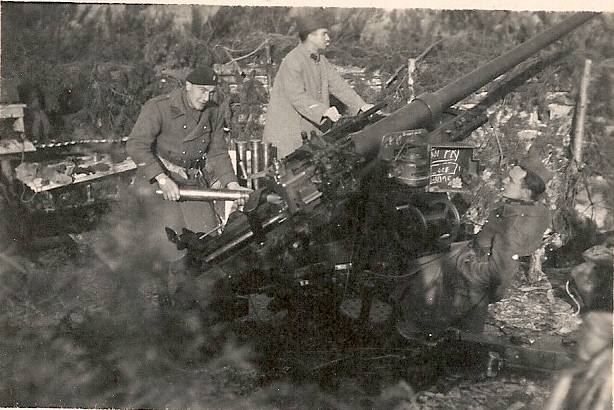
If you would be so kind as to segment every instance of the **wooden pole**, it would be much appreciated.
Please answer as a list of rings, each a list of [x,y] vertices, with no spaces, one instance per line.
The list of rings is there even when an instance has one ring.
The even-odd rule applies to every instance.
[[[590,81],[590,74],[592,61],[586,58],[582,77],[578,102],[578,108],[574,133],[574,144],[573,157],[579,169],[582,166],[583,146],[585,123],[587,106],[587,92]]]

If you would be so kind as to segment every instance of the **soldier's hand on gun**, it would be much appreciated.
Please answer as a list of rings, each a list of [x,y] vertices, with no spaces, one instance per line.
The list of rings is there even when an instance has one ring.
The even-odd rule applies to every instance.
[[[178,201],[180,198],[180,193],[178,185],[170,178],[164,174],[158,174],[155,178],[161,191],[162,191],[163,197],[166,200]]]
[[[333,107],[330,107],[324,112],[322,116],[325,117],[329,118],[331,121],[336,122],[341,118],[341,114],[340,114],[335,106],[331,106]]]
[[[366,103],[360,109],[359,113],[367,112],[367,111],[371,109],[375,106],[374,104]],[[377,115],[384,116],[385,114],[380,110],[378,110],[374,113]]]
[[[369,110],[374,107],[374,104],[366,103],[360,108],[360,112],[365,112]]]
[[[233,181],[229,183],[228,183],[226,188],[228,189],[245,191],[248,193],[253,191],[252,189],[239,185],[238,182]],[[235,201],[238,206],[243,206],[247,200],[247,195],[246,198],[238,199]]]

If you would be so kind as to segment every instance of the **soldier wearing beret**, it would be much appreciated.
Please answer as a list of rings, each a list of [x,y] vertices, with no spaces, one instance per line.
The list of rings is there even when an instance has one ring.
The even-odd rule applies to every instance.
[[[453,244],[449,253],[428,256],[420,259],[396,296],[401,316],[397,328],[402,335],[409,337],[413,334],[421,334],[437,332],[451,326],[474,333],[483,333],[488,305],[501,299],[511,285],[521,257],[530,255],[541,246],[544,234],[552,224],[548,207],[540,199],[552,174],[540,160],[535,151],[531,150],[529,154],[510,170],[508,175],[502,182],[502,203],[491,212],[482,228],[472,240]]]
[[[298,22],[300,43],[282,60],[272,88],[266,116],[263,139],[277,147],[278,157],[285,157],[302,145],[301,131],[310,134],[312,130],[321,135],[320,127],[326,119],[336,123],[341,116],[335,106],[330,106],[330,93],[347,106],[349,112],[354,115],[361,111],[365,111],[374,106],[365,102],[340,75],[322,53],[329,46],[330,39],[327,24],[322,14],[300,18]]]
[[[229,155],[223,129],[223,122],[217,106],[212,99],[218,84],[218,76],[211,67],[195,68],[186,78],[184,87],[163,95],[155,97],[145,103],[127,141],[126,149],[137,165],[137,176],[135,184],[148,209],[147,222],[152,229],[154,237],[148,241],[159,241],[160,256],[178,270],[182,271],[185,251],[180,251],[166,238],[165,227],[169,227],[180,233],[183,227],[195,232],[212,232],[220,225],[220,219],[211,202],[179,201],[179,187],[202,187],[240,189]],[[156,190],[162,191],[162,196],[154,194]]]

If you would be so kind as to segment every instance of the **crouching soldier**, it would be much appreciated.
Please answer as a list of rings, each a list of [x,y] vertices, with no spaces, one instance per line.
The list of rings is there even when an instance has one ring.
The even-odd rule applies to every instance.
[[[551,218],[547,206],[539,199],[545,191],[545,186],[552,176],[535,153],[530,150],[530,154],[518,162],[503,181],[503,202],[489,216],[485,224],[473,240],[453,244],[449,253],[421,257],[412,269],[412,273],[396,294],[400,316],[397,326],[399,333],[406,337],[437,333],[451,327],[475,333],[483,332],[489,304],[500,300],[511,284],[519,264],[519,257],[530,255],[541,246],[544,233],[550,227]]]

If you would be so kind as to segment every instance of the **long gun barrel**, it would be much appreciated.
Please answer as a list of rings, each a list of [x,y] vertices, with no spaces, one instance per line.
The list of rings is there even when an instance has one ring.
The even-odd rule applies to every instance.
[[[599,13],[577,13],[543,32],[535,36],[503,55],[495,59],[433,93],[426,93],[417,97],[408,104],[385,118],[351,135],[357,153],[370,160],[376,156],[380,147],[381,137],[387,133],[424,127],[436,120],[447,108],[460,101],[539,51],[596,16]]]

